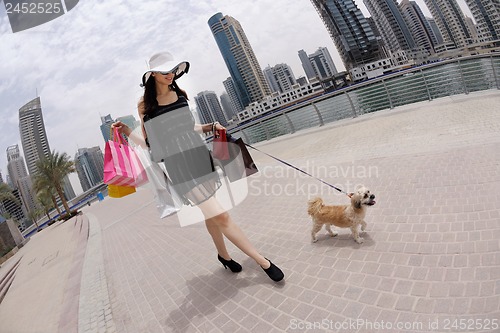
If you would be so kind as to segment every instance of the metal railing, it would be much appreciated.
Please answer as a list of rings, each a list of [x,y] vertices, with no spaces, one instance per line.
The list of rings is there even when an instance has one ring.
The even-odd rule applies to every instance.
[[[448,60],[417,67],[376,78],[319,96],[293,106],[261,116],[257,119],[228,130],[234,137],[241,137],[249,144],[271,139],[285,134],[289,134],[303,129],[320,126],[343,119],[356,117],[363,114],[389,109],[404,105],[448,96],[492,89],[500,89],[500,54],[486,54]]]

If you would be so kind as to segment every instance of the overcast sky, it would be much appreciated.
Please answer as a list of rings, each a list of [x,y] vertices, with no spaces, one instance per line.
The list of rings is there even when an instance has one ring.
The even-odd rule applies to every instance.
[[[207,23],[208,19],[217,12],[234,17],[242,25],[262,68],[284,62],[291,66],[296,77],[304,75],[297,53],[302,49],[311,54],[319,47],[328,47],[339,71],[344,69],[335,47],[315,9],[309,0],[242,0],[234,1],[210,0],[206,1],[148,0],[135,1],[111,0],[102,1],[84,0],[68,13],[48,23],[22,32],[12,33],[3,4],[0,8],[0,111],[2,118],[0,126],[0,167],[4,180],[7,173],[6,148],[11,145],[20,144],[18,114],[18,109],[38,95],[41,99],[44,120],[51,150],[68,153],[73,159],[78,148],[98,146],[104,151],[104,143],[100,130],[100,117],[109,114],[114,118],[132,114],[136,116],[136,104],[143,90],[139,86],[141,76],[146,69],[145,60],[158,51],[168,50],[179,60],[188,60],[191,64],[190,73],[179,80],[179,85],[187,90],[194,108],[194,96],[202,91],[211,90],[220,95],[223,91],[222,83],[229,75]],[[361,0],[356,0],[357,4],[366,16],[370,16]],[[416,0],[426,15],[430,15],[422,0]],[[72,181],[77,193],[82,191],[74,175]],[[462,0],[458,0],[466,14],[471,16]]]

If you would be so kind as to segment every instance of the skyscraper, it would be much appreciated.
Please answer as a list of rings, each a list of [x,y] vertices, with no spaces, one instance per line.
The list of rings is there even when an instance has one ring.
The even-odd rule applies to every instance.
[[[362,0],[371,14],[385,44],[392,54],[401,51],[408,51],[416,49],[416,45],[411,32],[404,18],[396,0]]]
[[[100,126],[101,132],[103,136],[104,141],[106,142],[110,139],[111,131],[111,125],[116,121],[120,121],[129,126],[132,130],[139,126],[140,122],[136,120],[134,116],[131,115],[119,117],[115,120],[114,121],[110,114],[109,114],[103,117],[101,115],[101,124]],[[128,137],[124,136],[123,137],[124,139],[128,141]]]
[[[34,211],[36,208],[36,202],[35,195],[32,188],[32,183],[31,179],[28,174],[25,165],[24,160],[20,153],[19,147],[18,145],[14,145],[8,147],[6,151],[8,164],[7,165],[9,176],[11,180],[14,190],[17,190],[24,207],[27,211]]]
[[[272,67],[268,66],[264,71],[264,75],[270,87],[273,92],[278,92],[282,93],[292,89],[292,86],[296,84],[296,79],[291,68],[286,64],[278,64]]]
[[[259,101],[264,97],[270,94],[270,90],[257,59],[243,29],[238,21],[230,16],[223,16],[222,13],[217,13],[209,19],[208,24],[211,30],[234,83],[235,90],[243,107],[247,107],[250,103]]]
[[[195,100],[198,110],[199,115],[201,119],[202,123],[211,123],[215,121],[220,122],[223,126],[227,126],[228,124],[223,112],[220,104],[216,94],[212,91],[204,91],[195,96]]]
[[[71,199],[75,198],[76,195],[70,181],[69,176],[65,176],[63,179],[63,189],[64,195],[67,200],[71,200]]]
[[[79,149],[75,156],[75,165],[80,183],[84,192],[99,184],[103,182],[104,157],[100,148],[101,147],[97,147],[87,148],[83,148]]]
[[[405,0],[401,0],[400,7],[404,17],[414,38],[417,47],[422,47],[431,53],[435,52],[434,51],[434,46],[438,45],[438,41],[436,36],[433,31],[428,21],[425,17],[421,9],[415,1]]]
[[[101,116],[101,126],[100,124],[101,133],[105,142],[109,141],[109,140],[111,136],[111,126],[114,121],[110,114],[109,114],[105,116]]]
[[[19,126],[22,145],[26,162],[30,176],[32,176],[37,172],[36,163],[43,158],[48,158],[51,152],[47,138],[41,107],[40,97],[37,97],[19,109]],[[67,175],[63,180],[64,185],[63,190],[68,201],[76,196]]]
[[[224,88],[228,95],[230,99],[233,110],[236,114],[244,109],[243,105],[240,99],[238,94],[237,94],[234,82],[231,77],[228,77],[227,79],[223,81]]]
[[[326,47],[319,47],[316,52],[311,54],[307,55],[304,50],[299,50],[299,57],[302,63],[302,67],[303,67],[309,80],[314,79],[320,81],[324,89],[330,88],[333,84],[333,80],[332,79],[338,72],[329,52]]]
[[[46,134],[43,118],[40,99],[41,98],[37,97],[19,109],[19,125],[21,141],[24,153],[25,161],[30,175],[34,175],[36,171],[36,162],[41,159],[50,155],[50,149]]]
[[[391,56],[391,54],[389,50],[385,44],[378,29],[374,19],[373,17],[367,17],[366,19],[371,28],[376,39],[378,44],[379,50],[379,55],[381,60],[392,57]]]
[[[233,108],[231,100],[229,96],[225,91],[224,93],[222,93],[220,97],[221,105],[226,117],[227,120],[233,119],[236,115],[236,113]]]
[[[319,47],[317,51],[309,55],[309,60],[311,64],[316,75],[320,80],[329,78],[333,76],[338,73],[335,65],[327,48],[325,47]]]
[[[305,73],[308,79],[311,79],[315,77],[317,75],[316,74],[313,68],[309,59],[309,57],[305,51],[304,50],[300,50],[299,52],[298,50],[298,55]]]
[[[440,31],[438,27],[434,18],[430,17],[426,17],[426,19],[430,26],[432,30],[432,31],[436,37],[437,41],[437,45],[445,43],[444,42],[444,40]]]
[[[480,38],[479,37],[478,30],[472,18],[465,16],[465,21],[470,33],[472,41],[476,42],[479,41]],[[481,41],[491,40],[491,38],[487,37],[482,33],[481,35],[482,35]]]
[[[444,43],[453,43],[457,47],[463,47],[471,43],[472,41],[471,35],[466,23],[464,15],[459,6],[456,0],[424,0],[426,5],[431,13],[443,37]]]
[[[476,22],[478,31],[479,39],[482,41],[496,40],[500,39],[500,0],[465,0]]]
[[[273,66],[272,68],[269,64],[263,71],[264,76],[269,86],[272,93],[275,92],[280,92],[279,87],[275,77],[274,78],[273,70]]]
[[[18,188],[18,181],[22,178],[28,176],[26,168],[23,157],[20,154],[19,145],[8,146],[6,150],[8,164],[7,165],[8,173],[14,188]]]
[[[341,57],[345,67],[348,71],[355,67],[378,60],[382,58],[380,52],[378,42],[368,22],[353,0],[311,0],[316,9],[323,21]],[[309,72],[305,74],[309,77]]]

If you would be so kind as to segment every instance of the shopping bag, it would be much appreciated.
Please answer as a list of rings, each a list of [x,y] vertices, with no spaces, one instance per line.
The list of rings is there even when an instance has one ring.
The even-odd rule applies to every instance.
[[[149,182],[148,184],[153,194],[157,209],[161,218],[166,217],[178,212],[182,207],[182,200],[175,191],[172,190],[170,181],[163,170],[158,163],[152,161],[151,156],[148,150],[138,146],[134,148],[134,150],[144,168],[148,178]]]
[[[144,174],[141,172],[137,158],[127,142],[123,140],[116,127],[113,132],[112,139],[107,142],[106,141],[104,159],[104,173],[103,182],[109,185],[128,186],[137,186],[136,178],[140,176],[140,182],[144,182]],[[133,170],[135,166],[137,170]]]
[[[135,182],[134,181],[134,186],[137,187],[141,186],[145,184],[149,181],[146,169],[145,168],[135,149],[131,148],[130,154],[130,158],[132,166],[134,178]]]
[[[219,160],[227,160],[230,158],[227,141],[226,130],[219,130],[215,135],[213,141],[213,157]]]
[[[108,196],[112,198],[121,198],[125,196],[133,193],[137,191],[136,190],[135,187],[129,186],[110,185],[112,184],[108,185]]]
[[[182,206],[182,200],[174,190],[173,190],[171,181],[168,178],[157,163],[154,163],[157,165],[150,170],[156,176],[154,181],[151,181],[151,185],[157,210],[161,219],[171,215],[176,213],[181,210]]]
[[[252,175],[258,172],[258,169],[244,142],[241,138],[236,139],[229,134],[227,134],[227,138],[228,142],[233,144],[230,146],[236,145],[241,153],[242,156],[245,169],[245,175],[248,176]]]
[[[258,172],[258,169],[254,162],[252,157],[248,151],[244,142],[241,138],[235,138],[227,133],[226,136],[226,144],[228,148],[229,158],[224,160],[218,158],[213,154],[214,161],[216,165],[220,166],[224,174],[228,178],[230,182],[233,182],[249,176]]]

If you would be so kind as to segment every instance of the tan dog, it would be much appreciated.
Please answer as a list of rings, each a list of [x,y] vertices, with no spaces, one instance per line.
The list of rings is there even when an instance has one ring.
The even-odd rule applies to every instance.
[[[312,218],[314,224],[311,233],[313,243],[317,241],[316,235],[321,229],[323,225],[332,238],[338,234],[331,231],[331,224],[341,228],[350,228],[355,241],[359,244],[363,243],[364,239],[359,236],[358,229],[358,225],[361,225],[361,231],[365,231],[366,223],[364,220],[366,213],[366,207],[371,206],[375,204],[375,195],[371,194],[369,189],[362,187],[355,192],[350,194],[351,201],[351,205],[342,205],[332,206],[324,205],[322,199],[318,197],[308,202],[308,213]]]

